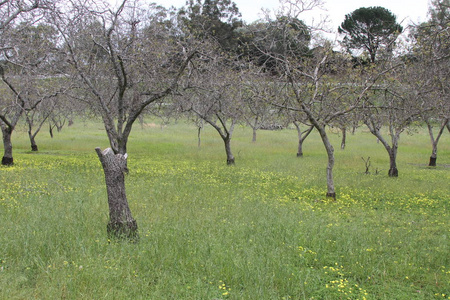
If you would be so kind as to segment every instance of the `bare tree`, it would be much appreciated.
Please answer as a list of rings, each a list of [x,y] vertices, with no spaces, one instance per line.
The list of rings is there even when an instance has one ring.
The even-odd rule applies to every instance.
[[[241,107],[244,95],[245,89],[242,84],[245,80],[242,72],[233,68],[233,61],[229,60],[217,55],[217,52],[212,51],[202,57],[200,62],[191,72],[189,87],[180,99],[179,103],[184,111],[189,111],[193,112],[205,122],[212,126],[217,131],[224,143],[226,155],[228,165],[235,165],[235,158],[232,152],[231,141],[235,126],[241,119],[242,113]]]
[[[242,106],[241,108],[243,112],[242,116],[246,124],[252,128],[252,143],[256,142],[257,136],[257,130],[271,125],[276,122],[277,116],[277,108],[272,105],[275,97],[276,89],[272,83],[270,78],[255,68],[253,72],[249,74],[249,78],[244,84],[244,94]],[[253,66],[249,65],[250,67],[254,68]]]
[[[87,103],[101,115],[111,148],[103,150],[95,148],[104,170],[107,189],[110,219],[107,228],[109,236],[134,240],[138,239],[137,223],[132,217],[126,197],[124,175],[127,171],[127,143],[134,123],[148,105],[168,97],[176,90],[178,82],[194,53],[189,53],[172,32],[171,14],[166,10],[151,3],[148,7],[142,7],[138,1],[124,1],[114,10],[95,1],[73,1],[71,6],[65,8],[64,14],[55,14],[52,21],[60,33],[64,50],[74,81],[79,83],[80,94],[71,96]]]
[[[308,55],[300,56],[291,47],[297,43],[283,44],[284,39],[279,39],[276,43],[282,46],[275,57],[279,64],[279,72],[283,74],[284,81],[277,83],[292,95],[292,101],[277,104],[281,107],[296,111],[305,115],[311,125],[318,131],[327,154],[328,160],[326,171],[327,185],[327,197],[336,198],[333,170],[335,161],[334,148],[329,139],[326,127],[339,117],[346,115],[362,105],[368,92],[383,72],[370,72],[352,68],[349,58],[333,51],[333,46],[327,42],[320,42]],[[311,9],[320,4],[320,1],[286,1],[284,11],[289,13],[282,18],[278,17],[280,28],[278,36],[283,37],[283,32],[289,33],[291,18],[298,19],[305,10]]]
[[[39,103],[34,110],[28,111],[25,112],[26,122],[28,129],[28,134],[31,146],[31,151],[38,151],[38,147],[36,141],[36,137],[47,120],[52,113],[55,106],[57,100],[52,101],[47,101],[43,103]],[[53,99],[48,99],[51,100]]]
[[[421,99],[420,95],[416,94],[410,87],[405,80],[401,81],[401,77],[407,76],[408,72],[407,66],[403,64],[403,67],[398,69],[391,73],[390,80],[384,81],[384,85],[380,85],[368,101],[363,113],[364,114],[363,121],[373,135],[381,142],[388,153],[390,162],[388,174],[391,177],[398,177],[397,156],[400,136],[420,115],[429,110]],[[383,126],[387,127],[387,134],[390,138],[390,143],[382,131]]]
[[[0,76],[2,83],[2,88],[6,91],[1,95],[0,104],[2,108],[0,112],[0,123],[2,130],[4,150],[2,165],[13,165],[11,136],[22,114],[34,110],[42,101],[52,98],[61,92],[51,79],[55,74],[55,70],[52,66],[55,58],[54,32],[51,27],[39,22],[43,12],[36,9],[41,6],[19,7],[15,10],[11,7],[11,15],[6,14],[4,10],[9,2],[0,6],[0,11],[9,23],[2,25],[0,40],[0,58]],[[33,15],[26,18],[23,14],[33,10]],[[22,23],[16,24],[15,19],[20,19]]]
[[[411,85],[422,98],[425,103],[434,110],[422,114],[421,116],[427,127],[430,138],[432,149],[429,161],[429,166],[436,166],[438,146],[439,141],[444,131],[445,127],[449,128],[450,110],[450,104],[449,97],[450,85],[448,79],[450,75],[450,5],[448,0],[440,1],[431,1],[429,11],[430,19],[426,22],[418,25],[414,27],[411,35],[413,47],[410,50],[411,62],[411,66],[416,71],[413,75],[414,81],[422,84],[415,83]],[[437,126],[437,134],[432,128]]]

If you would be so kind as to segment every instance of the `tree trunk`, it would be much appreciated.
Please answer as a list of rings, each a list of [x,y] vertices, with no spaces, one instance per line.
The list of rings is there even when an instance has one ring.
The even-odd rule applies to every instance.
[[[104,171],[107,190],[109,210],[109,221],[107,228],[108,237],[111,238],[127,239],[135,242],[139,239],[137,223],[133,218],[130,211],[126,195],[125,186],[124,173],[128,173],[127,164],[127,155],[115,154],[111,148],[108,148],[103,151],[99,148],[95,148],[96,151],[101,162]]]
[[[12,147],[11,137],[13,129],[10,127],[6,125],[2,124],[1,128],[2,130],[3,141],[4,151],[4,155],[2,159],[2,165],[9,166],[14,164],[13,160],[12,151],[13,145]]]
[[[341,148],[342,150],[345,149],[346,143],[346,129],[344,126],[342,129],[341,127],[342,137],[341,144]]]
[[[28,133],[31,145],[31,151],[38,151],[38,147],[35,140],[35,136],[32,133],[30,129],[28,132]]]
[[[223,138],[223,142],[224,141],[227,158],[227,165],[234,165],[235,163],[235,159],[232,153],[231,148],[231,138],[227,137],[228,138]]]
[[[390,150],[388,150],[390,161],[390,168],[388,173],[389,177],[398,177],[398,171],[396,163],[397,147],[393,146]]]
[[[53,128],[50,122],[49,125],[49,133],[51,138],[53,138]]]
[[[251,128],[253,129],[253,131],[252,142],[255,143],[256,141],[257,136],[257,132],[256,127]]]
[[[302,150],[303,146],[302,148],[303,143],[303,139],[299,139],[298,146],[297,157],[303,157],[303,148]]]
[[[201,148],[201,133],[202,127],[200,126],[198,126],[198,134],[197,132],[198,140],[198,148]]]
[[[448,119],[444,119],[441,124],[439,131],[435,139],[434,137],[433,128],[430,122],[426,119],[425,121],[427,124],[429,134],[431,141],[432,149],[432,153],[430,157],[429,166],[435,167],[437,164],[436,165],[437,157],[437,149],[439,140],[442,135],[445,128],[449,123]]]
[[[432,137],[432,153],[430,157],[429,164],[428,166],[434,167],[438,164],[436,164],[437,158],[437,142],[440,140],[434,140]]]
[[[336,195],[334,183],[333,173],[333,169],[335,160],[334,155],[334,149],[327,136],[326,131],[324,126],[316,126],[316,128],[319,132],[324,146],[326,150],[328,158],[327,171],[327,192],[326,196],[331,198],[336,199]]]

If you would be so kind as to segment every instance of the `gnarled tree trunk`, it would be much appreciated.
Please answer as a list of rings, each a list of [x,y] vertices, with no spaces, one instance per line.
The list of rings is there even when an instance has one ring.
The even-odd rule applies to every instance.
[[[107,228],[108,237],[112,238],[127,239],[135,241],[139,240],[137,223],[133,218],[129,207],[126,195],[125,186],[124,174],[128,172],[127,165],[127,155],[115,154],[111,148],[108,148],[103,151],[99,148],[95,149],[102,164],[104,172],[108,198],[109,212],[109,217],[110,219]]]

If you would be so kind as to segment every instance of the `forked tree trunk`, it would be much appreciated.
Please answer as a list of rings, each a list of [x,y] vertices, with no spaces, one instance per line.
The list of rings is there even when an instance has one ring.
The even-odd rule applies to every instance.
[[[115,154],[111,148],[108,148],[103,151],[99,148],[95,148],[96,151],[101,162],[104,171],[107,190],[109,210],[109,221],[107,228],[108,237],[111,238],[128,239],[134,241],[138,241],[139,237],[137,223],[133,218],[129,207],[126,195],[125,186],[124,174],[128,172],[127,165],[127,155]]]
[[[314,128],[315,127],[311,126],[307,130],[302,132],[299,124],[295,121],[293,123],[295,126],[297,130],[298,136],[298,146],[297,157],[303,157],[303,143],[308,136],[312,131]]]
[[[427,124],[428,129],[432,147],[432,153],[430,157],[429,163],[428,167],[429,166],[435,167],[437,164],[437,157],[438,143],[442,135],[445,128],[449,123],[448,119],[444,119],[441,125],[437,135],[434,139],[433,128],[431,124],[428,120],[424,120]]]
[[[390,167],[388,173],[388,177],[398,177],[398,171],[396,163],[396,159],[398,148],[398,144],[400,136],[401,131],[395,132],[392,126],[390,126],[389,131],[391,138],[392,146],[384,139],[380,132],[380,128],[376,126],[372,120],[367,120],[364,122],[374,136],[377,137],[377,143],[381,142],[385,148],[388,153],[390,161]]]
[[[12,151],[13,147],[11,141],[12,131],[11,127],[4,125],[1,126],[2,132],[4,150],[4,154],[2,160],[2,165],[9,166],[14,164],[13,160]]]

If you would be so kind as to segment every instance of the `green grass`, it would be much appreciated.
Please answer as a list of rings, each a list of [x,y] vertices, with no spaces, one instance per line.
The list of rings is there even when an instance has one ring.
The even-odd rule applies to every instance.
[[[94,148],[109,146],[101,125],[81,121],[50,138],[46,132],[36,138],[41,152],[31,153],[24,129],[13,133],[15,166],[0,168],[0,299],[316,299],[450,299],[449,226],[450,138],[446,133],[440,142],[437,168],[425,167],[431,150],[425,131],[401,138],[398,158],[399,178],[389,178],[387,174],[389,162],[386,152],[364,128],[348,137],[347,148],[340,151],[338,135],[330,136],[336,148],[335,180],[339,199],[334,202],[325,199],[326,187],[325,174],[326,156],[316,132],[305,141],[303,158],[296,158],[296,130],[260,131],[257,143],[251,143],[251,129],[237,128],[232,143],[237,165],[228,168],[222,143],[217,133],[207,127],[202,135],[202,147],[197,149],[196,127],[180,122],[164,128],[135,126],[128,148],[130,173],[126,178],[128,198],[134,216],[137,220],[141,239],[137,244],[108,242],[106,236],[108,213],[103,173]],[[373,174],[364,175],[364,163],[361,158],[371,156]],[[375,176],[375,168],[382,172]]]

